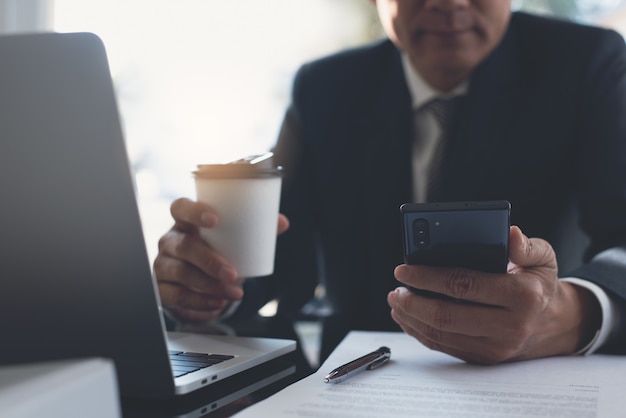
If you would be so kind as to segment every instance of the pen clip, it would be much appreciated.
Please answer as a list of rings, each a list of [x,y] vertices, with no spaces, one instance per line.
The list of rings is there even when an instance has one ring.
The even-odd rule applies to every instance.
[[[390,358],[389,354],[386,353],[382,358],[376,360],[369,364],[366,368],[368,370],[372,370],[377,368],[381,366],[387,362]]]
[[[373,370],[385,364],[390,358],[391,353],[388,347],[383,346],[377,350],[341,366],[333,370],[323,378],[324,382],[328,383],[332,382],[337,383],[342,381],[348,377],[357,373],[363,370]]]

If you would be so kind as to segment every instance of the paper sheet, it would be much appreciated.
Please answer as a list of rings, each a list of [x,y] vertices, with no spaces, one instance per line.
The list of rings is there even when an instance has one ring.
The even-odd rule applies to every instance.
[[[316,373],[288,387],[271,397],[242,411],[237,417],[318,417],[322,418],[444,417],[471,418],[500,417],[588,417],[603,418],[626,417],[626,356],[592,355],[587,357],[577,356],[556,357],[494,366],[470,365],[447,355],[427,349],[415,340],[403,333],[359,332],[350,333]],[[391,348],[391,361],[379,369],[363,372],[338,384],[323,383],[323,378],[329,371],[383,345]]]

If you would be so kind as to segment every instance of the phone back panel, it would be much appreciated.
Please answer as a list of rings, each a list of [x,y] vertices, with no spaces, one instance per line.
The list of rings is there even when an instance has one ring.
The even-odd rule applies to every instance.
[[[401,207],[404,237],[404,256],[406,264],[420,264],[424,265],[464,267],[489,272],[499,273],[506,272],[508,261],[508,251],[510,216],[510,204],[505,201],[490,201],[486,202],[458,202],[406,204]]]

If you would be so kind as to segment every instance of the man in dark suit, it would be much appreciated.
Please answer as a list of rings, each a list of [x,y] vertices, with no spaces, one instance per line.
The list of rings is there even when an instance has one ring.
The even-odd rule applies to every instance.
[[[279,299],[279,315],[292,315],[306,303],[318,281],[323,280],[334,314],[324,327],[323,358],[349,329],[402,329],[427,346],[472,362],[491,363],[606,349],[626,353],[626,344],[621,323],[626,299],[626,52],[623,39],[615,32],[511,12],[510,2],[502,0],[378,0],[378,13],[390,39],[328,57],[302,67],[295,79],[292,98],[275,151],[275,162],[284,167],[285,176],[279,233],[275,275],[245,280],[244,286],[231,266],[198,238],[198,226],[212,227],[220,220],[210,207],[181,198],[171,205],[176,224],[161,240],[155,270],[163,304],[173,318],[194,322],[218,319],[236,307],[236,316],[245,317],[273,298]],[[458,268],[435,268],[402,265],[399,205],[409,201],[461,201],[503,199],[512,202],[509,273],[496,275]],[[451,126],[445,130],[446,149],[435,188],[428,190],[429,166],[444,135],[427,108],[428,99],[460,97]],[[398,283],[473,302],[461,303],[416,295]]]

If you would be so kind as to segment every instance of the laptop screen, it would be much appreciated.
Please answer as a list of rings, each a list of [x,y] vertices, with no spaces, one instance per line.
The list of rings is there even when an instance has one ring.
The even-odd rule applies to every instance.
[[[168,356],[144,241],[112,83],[103,44],[92,33],[14,35],[0,37],[0,193],[3,202],[0,208],[0,276],[0,312],[3,340],[0,346],[0,362],[15,363],[97,355],[116,359],[120,381],[152,393],[172,392],[171,373],[162,359]],[[152,376],[142,376],[139,370],[151,370]]]

